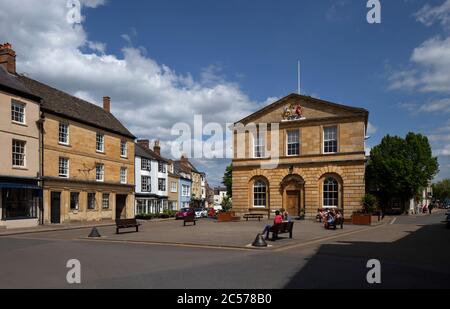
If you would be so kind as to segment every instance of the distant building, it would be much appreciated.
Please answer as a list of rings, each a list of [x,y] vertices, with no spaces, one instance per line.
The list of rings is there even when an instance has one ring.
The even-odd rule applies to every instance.
[[[136,205],[136,214],[157,214],[169,209],[168,184],[168,165],[169,161],[160,156],[160,150],[159,141],[155,141],[155,146],[153,150],[149,148],[149,140],[138,140],[135,149],[135,163],[136,187],[135,191]]]
[[[179,192],[180,188],[180,176],[176,174],[175,173],[175,169],[173,161],[170,160],[168,166],[168,187],[169,209],[172,210],[179,210],[180,208],[180,196]]]
[[[221,205],[223,201],[223,200],[227,195],[227,189],[224,187],[218,187],[214,188],[214,205],[217,206]]]
[[[179,208],[187,208],[191,207],[192,191],[192,177],[191,170],[184,164],[180,161],[174,161],[174,174],[179,177]]]

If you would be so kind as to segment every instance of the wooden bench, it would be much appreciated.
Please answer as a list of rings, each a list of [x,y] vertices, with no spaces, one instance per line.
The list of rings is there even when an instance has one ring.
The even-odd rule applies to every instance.
[[[246,214],[242,217],[248,221],[250,220],[248,219],[258,219],[258,221],[262,221],[260,220],[264,218],[264,215],[260,214]]]
[[[139,228],[140,224],[138,223],[136,219],[117,219],[116,222],[116,234],[119,234],[120,229],[136,228],[136,232],[139,232]]]
[[[195,215],[195,214],[187,216],[183,219],[183,226],[186,226],[187,223],[193,223],[194,227],[195,226],[197,221]]]
[[[272,241],[276,241],[277,240],[279,235],[282,234],[289,234],[289,238],[292,239],[293,237],[293,230],[294,222],[283,222],[283,223],[275,225],[272,226],[269,231],[270,232],[272,233]]]

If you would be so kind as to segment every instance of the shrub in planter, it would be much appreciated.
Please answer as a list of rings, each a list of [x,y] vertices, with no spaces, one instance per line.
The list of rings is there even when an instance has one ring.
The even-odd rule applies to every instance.
[[[378,206],[378,202],[376,197],[374,195],[370,194],[367,194],[363,197],[362,202],[362,203],[364,207],[365,213],[371,214],[376,210]]]

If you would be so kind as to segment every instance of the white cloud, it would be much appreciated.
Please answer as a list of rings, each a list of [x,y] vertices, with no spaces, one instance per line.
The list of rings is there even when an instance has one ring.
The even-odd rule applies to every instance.
[[[433,7],[427,4],[420,10],[414,15],[418,21],[422,23],[427,26],[431,26],[438,22],[444,27],[450,26],[450,0],[445,0],[441,5]]]
[[[207,83],[203,80],[194,80],[189,73],[181,74],[167,66],[161,64],[145,55],[140,48],[124,47],[121,55],[106,54],[106,46],[104,42],[90,42],[82,25],[72,25],[66,22],[67,9],[65,0],[22,0],[19,8],[15,1],[0,0],[0,42],[11,42],[17,53],[18,71],[26,73],[32,77],[99,104],[103,95],[112,96],[112,111],[135,135],[152,139],[160,139],[167,144],[175,138],[170,135],[170,130],[176,122],[186,122],[192,124],[194,114],[203,114],[205,122],[218,122],[223,124],[235,122],[258,109],[260,105],[248,97],[237,84],[227,81],[224,76],[215,76],[215,70],[207,70]],[[84,0],[82,5],[92,8],[105,4],[105,1]],[[83,52],[85,46],[93,52]]]
[[[433,92],[450,93],[450,74],[447,73],[450,71],[450,37],[443,39],[436,37],[423,42],[419,47],[415,48],[411,56],[410,61],[411,68],[394,72],[390,78],[391,84],[390,89],[400,89],[417,90],[429,93]]]

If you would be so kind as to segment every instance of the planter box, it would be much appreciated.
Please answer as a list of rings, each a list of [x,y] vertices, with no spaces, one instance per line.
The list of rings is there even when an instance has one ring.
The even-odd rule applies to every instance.
[[[352,217],[352,224],[357,225],[371,225],[372,223],[372,215],[370,214],[364,214],[354,213]]]
[[[229,222],[240,221],[240,217],[236,217],[235,213],[233,212],[229,212],[225,213],[219,213],[217,217],[218,222]]]

